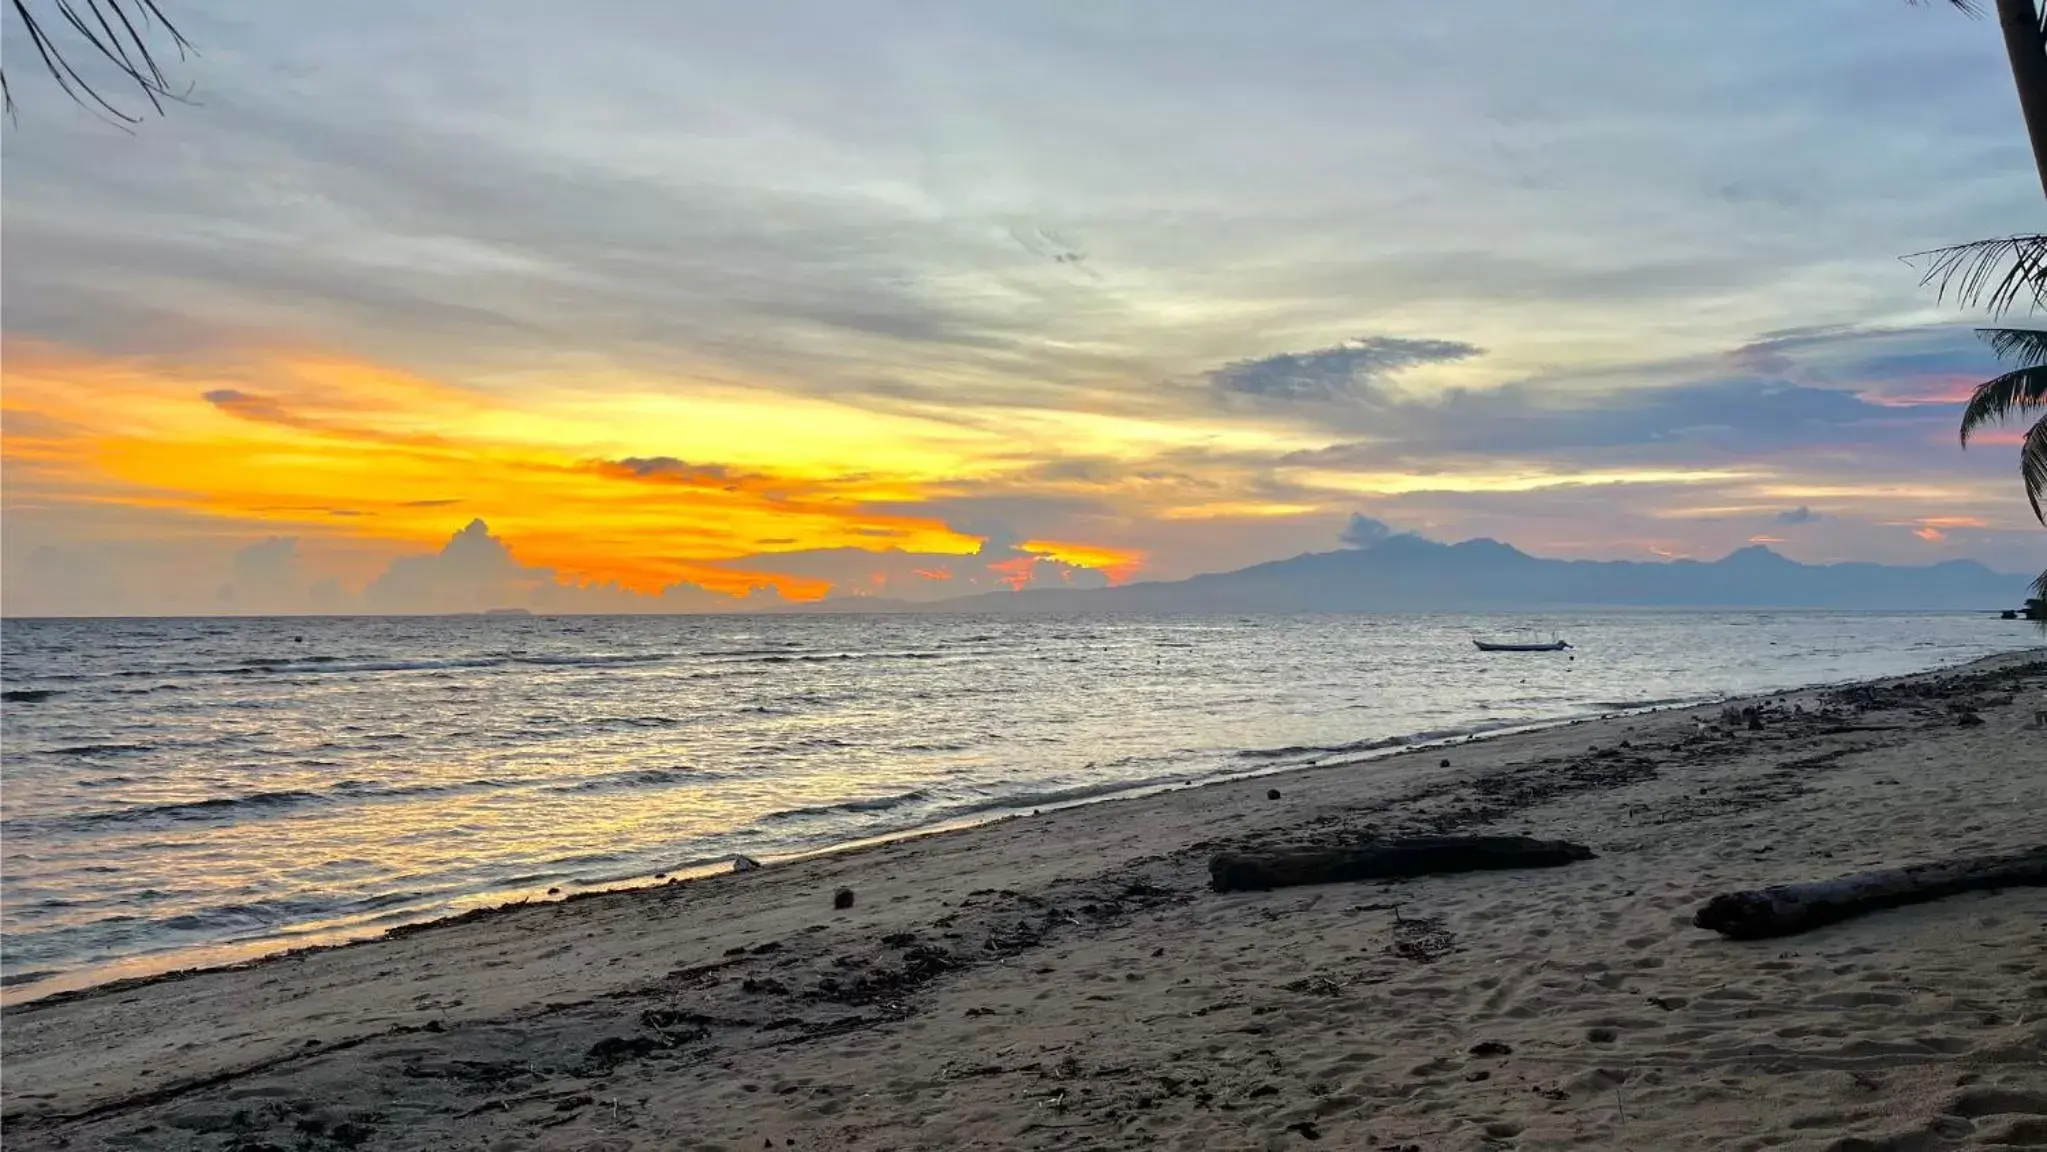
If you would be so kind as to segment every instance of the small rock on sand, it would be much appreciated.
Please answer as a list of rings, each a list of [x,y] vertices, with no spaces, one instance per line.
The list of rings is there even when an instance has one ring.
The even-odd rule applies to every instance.
[[[1266,794],[1267,800],[1278,800],[1282,798],[1282,793],[1277,788],[1269,789]]]
[[[762,866],[759,862],[748,856],[742,855],[736,855],[733,859],[732,872],[749,872],[759,870]]]
[[[1450,767],[1452,762],[1447,758],[1440,759],[1439,767],[1446,768]]]
[[[855,903],[855,894],[851,888],[840,888],[835,893],[833,899],[833,908],[840,910],[850,909]]]

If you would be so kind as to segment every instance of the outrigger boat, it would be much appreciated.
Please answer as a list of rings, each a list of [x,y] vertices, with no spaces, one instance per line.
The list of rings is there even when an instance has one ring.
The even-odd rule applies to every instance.
[[[1569,650],[1573,647],[1560,639],[1553,639],[1547,642],[1493,642],[1474,639],[1473,643],[1480,651],[1491,652],[1548,652]]]

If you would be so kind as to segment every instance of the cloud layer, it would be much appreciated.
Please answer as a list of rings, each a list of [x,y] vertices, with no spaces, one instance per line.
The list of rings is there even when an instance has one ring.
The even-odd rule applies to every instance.
[[[73,610],[128,579],[181,610],[256,610],[291,602],[482,607],[486,594],[645,598],[883,595],[916,599],[993,587],[1183,576],[1330,546],[1359,515],[1448,538],[1493,534],[1540,553],[1598,556],[1713,555],[1765,535],[1801,558],[1921,561],[1967,554],[2018,571],[2047,559],[2011,483],[2009,444],[1954,445],[1958,398],[1993,365],[1960,317],[1941,313],[1898,254],[2031,226],[2038,194],[1994,27],[1940,9],[1844,0],[1720,9],[1456,0],[1397,18],[1330,0],[1108,8],[802,4],[796,10],[624,1],[596,21],[569,6],[507,0],[487,26],[428,0],[394,0],[371,11],[181,0],[195,101],[124,136],[23,80],[4,191],[6,610]],[[34,76],[20,36],[5,37],[9,78]],[[449,533],[476,518],[494,531],[445,554]]]

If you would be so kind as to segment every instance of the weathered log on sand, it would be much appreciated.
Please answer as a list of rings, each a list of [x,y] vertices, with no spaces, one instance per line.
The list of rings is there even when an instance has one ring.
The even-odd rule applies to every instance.
[[[1522,837],[1480,836],[1411,838],[1338,848],[1310,848],[1219,854],[1210,862],[1211,887],[1220,892],[1500,869],[1558,866],[1595,857],[1590,848],[1570,842]]]
[[[1696,913],[1693,924],[1735,939],[1760,939],[1795,934],[1872,912],[1975,890],[2047,885],[2047,844],[2013,855],[1953,859],[1852,875],[1831,880],[1725,893],[1714,897]]]

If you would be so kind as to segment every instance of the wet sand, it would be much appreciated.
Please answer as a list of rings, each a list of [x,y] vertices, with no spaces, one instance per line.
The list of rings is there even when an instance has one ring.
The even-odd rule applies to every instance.
[[[1691,926],[1692,911],[1717,891],[2047,843],[2047,654],[2035,651],[1923,676],[1759,698],[1763,730],[1715,725],[1720,707],[1612,718],[1377,760],[1092,805],[712,879],[474,915],[366,943],[51,997],[3,1013],[5,1144],[11,1149],[670,1149],[853,1148],[1908,1149],[2047,1146],[2047,888],[1966,894],[1775,941],[1733,943]],[[1434,832],[1522,832],[1588,843],[1598,858],[1558,868],[1216,895],[1206,888],[1208,858],[1224,849]]]

